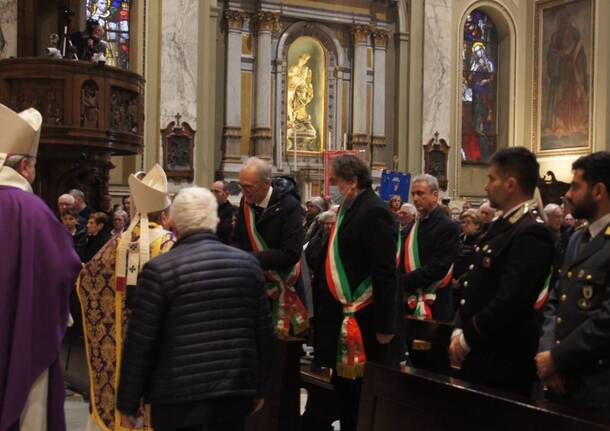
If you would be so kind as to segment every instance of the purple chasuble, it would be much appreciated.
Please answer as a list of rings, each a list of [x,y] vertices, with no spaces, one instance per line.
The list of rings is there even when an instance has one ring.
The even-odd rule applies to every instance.
[[[19,420],[33,383],[45,370],[49,368],[49,383],[47,429],[51,431],[61,431],[66,429],[63,405],[65,393],[62,372],[59,362],[59,353],[67,325],[69,309],[69,296],[81,267],[80,260],[74,250],[72,238],[43,201],[35,195],[13,187],[0,186],[0,299],[0,431],[19,429]]]

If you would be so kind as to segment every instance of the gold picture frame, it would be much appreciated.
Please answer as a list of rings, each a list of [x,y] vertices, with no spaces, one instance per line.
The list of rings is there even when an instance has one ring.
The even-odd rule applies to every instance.
[[[537,155],[542,156],[588,154],[592,151],[594,35],[595,0],[540,0],[535,6],[533,100],[532,147]]]

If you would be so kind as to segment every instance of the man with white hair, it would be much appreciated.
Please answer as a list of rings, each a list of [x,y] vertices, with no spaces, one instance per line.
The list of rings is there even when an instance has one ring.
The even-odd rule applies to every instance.
[[[278,304],[274,308],[275,332],[286,335],[300,333],[308,327],[308,315],[301,299],[303,295],[303,285],[300,272],[300,262],[304,240],[302,208],[294,180],[287,177],[272,177],[271,166],[264,160],[254,157],[248,160],[241,169],[239,179],[243,194],[238,213],[234,233],[234,242],[237,247],[254,254],[263,268],[268,284],[268,292],[270,299]]]
[[[485,234],[489,229],[494,219],[496,214],[496,210],[490,205],[489,200],[485,200],[480,206],[478,211],[481,222],[481,235]]]
[[[75,204],[75,200],[73,196],[69,194],[65,193],[67,194],[62,194],[58,199],[58,214],[60,218],[63,214],[65,210],[69,208],[73,208]]]
[[[208,189],[193,187],[180,190],[170,210],[170,223],[178,241],[171,251],[148,262],[144,267],[138,281],[138,289],[125,343],[119,390],[118,409],[134,423],[143,398],[151,404],[152,426],[157,430],[203,429],[211,431],[243,430],[246,417],[254,410],[261,408],[271,377],[271,353],[272,333],[271,314],[266,292],[263,272],[256,258],[250,254],[221,243],[215,233],[217,228],[217,201]]]
[[[128,181],[133,203],[133,217],[129,226],[124,232],[108,241],[83,268],[77,290],[83,311],[83,331],[87,352],[91,391],[91,413],[87,427],[88,431],[120,429],[120,421],[133,426],[130,418],[121,417],[116,407],[118,373],[120,369],[123,339],[133,304],[140,270],[151,259],[170,250],[174,242],[173,235],[163,227],[167,220],[167,209],[171,203],[168,195],[166,174],[158,164],[147,173],[131,174]],[[150,428],[148,409],[142,406],[142,419],[138,427]]]
[[[398,211],[396,215],[400,225],[401,236],[403,236],[403,240],[410,230],[412,225],[415,221],[417,215],[417,211],[414,205],[408,203],[404,203]]]
[[[0,430],[65,430],[63,372],[59,360],[59,352],[67,327],[69,311],[69,296],[81,265],[73,246],[72,238],[45,203],[31,191],[36,172],[36,158],[43,117],[34,109],[29,109],[18,114],[0,103],[0,221],[0,242],[5,248],[0,257]]]
[[[405,293],[408,298],[407,304],[409,308],[416,317],[449,321],[453,319],[453,308],[451,290],[448,286],[452,279],[453,264],[457,256],[459,231],[457,225],[449,219],[438,203],[439,191],[438,180],[433,176],[424,174],[415,177],[412,182],[411,191],[412,198],[419,215],[404,242],[404,246],[401,254],[400,267],[401,272],[400,281]]]

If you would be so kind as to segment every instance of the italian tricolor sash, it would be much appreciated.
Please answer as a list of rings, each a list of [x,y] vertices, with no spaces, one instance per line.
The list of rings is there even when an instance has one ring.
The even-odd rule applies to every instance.
[[[287,272],[274,270],[269,270],[265,271],[265,275],[267,282],[267,293],[273,302],[273,316],[275,332],[284,335],[289,335],[292,326],[293,334],[297,334],[305,330],[308,326],[308,315],[305,307],[298,296],[294,287],[300,275],[301,269],[301,260]],[[251,210],[250,205],[244,202],[244,209],[246,226],[248,234],[253,250],[256,252],[267,250],[268,248],[264,240],[257,230],[256,225],[255,213]]]
[[[542,307],[547,300],[549,296],[549,289],[552,273],[553,275],[553,270],[551,267],[551,271],[550,273],[545,280],[543,287],[534,305],[534,309],[538,310]]]
[[[325,264],[326,278],[329,289],[334,298],[343,305],[343,319],[339,336],[337,352],[337,373],[340,377],[354,379],[363,376],[366,357],[361,332],[355,317],[355,313],[373,302],[372,279],[370,275],[360,283],[352,295],[346,272],[339,253],[338,233],[345,214],[345,209],[341,207],[338,219],[330,235],[327,256]]]
[[[417,288],[415,293],[409,296],[407,300],[407,304],[410,309],[414,310],[414,316],[421,319],[431,319],[432,317],[430,306],[436,299],[436,289],[446,287],[450,282],[453,275],[453,265],[451,265],[446,275],[441,279],[432,283],[431,285],[425,288]],[[405,272],[409,273],[421,267],[419,252],[419,241],[418,236],[421,219],[417,219],[406,240],[405,249],[405,259],[404,257]]]

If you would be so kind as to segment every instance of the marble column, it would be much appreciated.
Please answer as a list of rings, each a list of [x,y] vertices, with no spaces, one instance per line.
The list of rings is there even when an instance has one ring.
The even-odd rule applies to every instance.
[[[187,123],[197,130],[197,119],[198,63],[197,54],[198,50],[199,12],[199,0],[163,0],[163,11],[161,49],[160,107],[161,127],[165,128],[169,122],[173,120],[178,112]]]
[[[228,30],[227,41],[226,78],[225,121],[223,132],[223,141],[224,145],[223,160],[224,163],[236,163],[240,161],[241,129],[241,65],[242,43],[242,28],[245,16],[242,12],[233,10],[226,10],[225,15]]]
[[[252,133],[252,138],[254,145],[254,152],[256,156],[268,160],[272,158],[272,148],[271,113],[270,107],[271,99],[271,82],[272,32],[279,30],[279,15],[272,12],[265,12],[261,11],[254,15],[255,28],[257,33],[256,70],[255,124]]]
[[[386,53],[388,37],[388,32],[381,29],[377,29],[372,33],[374,44],[374,75],[373,98],[373,109],[372,146],[371,150],[372,154],[372,163],[374,168],[382,168],[386,165],[384,160],[386,143],[385,134],[385,122],[386,118],[385,113],[386,57]]]
[[[453,35],[451,26],[452,12],[451,0],[426,0],[424,10],[424,33],[423,56],[424,60],[423,89],[423,111],[421,144],[424,144],[434,137],[434,133],[438,130],[440,138],[447,139],[451,133],[451,102],[454,97],[450,89],[451,78],[450,73],[451,69],[452,39]]]
[[[352,130],[351,143],[353,149],[360,150],[365,150],[368,154],[368,138],[366,128],[366,105],[367,101],[366,92],[367,68],[367,43],[371,28],[367,25],[354,25],[352,30],[354,45],[354,59],[352,80],[353,96]]]

